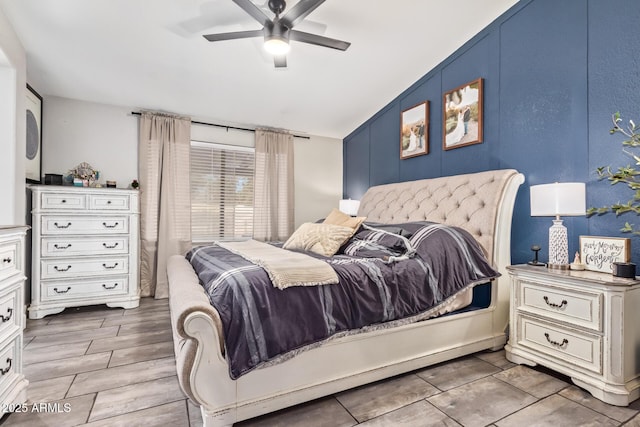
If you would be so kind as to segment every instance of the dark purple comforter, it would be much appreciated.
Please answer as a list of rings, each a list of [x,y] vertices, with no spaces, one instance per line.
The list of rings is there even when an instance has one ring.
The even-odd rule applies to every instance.
[[[196,271],[223,323],[226,357],[229,363],[231,378],[235,379],[266,362],[292,351],[320,342],[340,333],[418,315],[445,301],[468,286],[489,281],[500,276],[487,262],[477,242],[465,230],[426,222],[392,225],[368,224],[375,229],[362,227],[341,249],[337,255],[331,258],[310,254],[331,264],[339,278],[339,283],[334,285],[292,287],[282,290],[275,288],[262,268],[216,245],[194,248],[186,256]]]

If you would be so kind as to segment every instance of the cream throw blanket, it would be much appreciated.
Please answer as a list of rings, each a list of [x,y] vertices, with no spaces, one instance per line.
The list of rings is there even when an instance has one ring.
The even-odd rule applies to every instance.
[[[243,257],[247,260],[264,268],[268,274],[274,286],[280,289],[285,289],[291,286],[310,286],[332,284],[338,284],[338,276],[331,266],[323,261],[301,253],[290,251],[273,246],[269,244],[252,240],[233,242],[216,242],[217,245]]]

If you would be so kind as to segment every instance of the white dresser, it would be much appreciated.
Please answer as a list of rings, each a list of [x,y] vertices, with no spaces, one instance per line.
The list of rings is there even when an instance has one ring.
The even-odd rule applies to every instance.
[[[16,406],[25,402],[28,382],[24,377],[22,366],[23,330],[25,321],[24,310],[24,291],[25,273],[24,239],[28,227],[0,227],[0,401],[3,411],[10,411]]]
[[[60,312],[68,307],[103,304],[113,307],[135,308],[139,305],[138,273],[139,199],[137,191],[105,188],[89,188],[65,186],[39,186],[30,186],[32,197],[32,255],[31,304],[28,310],[30,318],[34,319]]]
[[[515,363],[532,365],[539,364],[571,377],[574,383],[590,392],[596,398],[614,405],[625,406],[640,396],[640,281],[614,277],[610,274],[587,271],[563,271],[523,265],[508,267],[511,284],[510,337],[505,349],[507,359]]]

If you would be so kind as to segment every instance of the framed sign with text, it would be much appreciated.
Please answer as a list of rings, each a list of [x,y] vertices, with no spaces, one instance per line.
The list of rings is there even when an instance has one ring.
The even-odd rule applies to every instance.
[[[609,273],[613,273],[613,262],[629,262],[631,254],[631,243],[629,238],[620,238],[589,236],[580,236],[580,252],[582,264],[585,264],[587,270]]]

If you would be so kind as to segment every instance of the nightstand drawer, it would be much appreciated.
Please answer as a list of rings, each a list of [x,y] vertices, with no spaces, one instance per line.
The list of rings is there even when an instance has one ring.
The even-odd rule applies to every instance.
[[[85,256],[88,254],[93,255],[112,255],[127,254],[129,249],[129,241],[128,236],[104,236],[100,237],[67,238],[57,237],[47,237],[42,239],[41,244],[41,253],[42,257]]]
[[[518,310],[540,315],[598,331],[602,331],[602,294],[597,292],[586,292],[541,285],[523,280],[519,289]]]
[[[597,373],[602,373],[602,363],[601,359],[602,349],[602,337],[580,332],[554,324],[549,324],[522,316],[519,320],[519,344],[534,349],[539,353],[554,357],[557,363],[565,364],[570,363]]]
[[[90,195],[89,202],[89,208],[93,210],[99,209],[100,210],[129,210],[130,206],[130,197],[127,195],[104,195]]]
[[[68,235],[77,234],[114,234],[119,233],[124,234],[129,232],[129,221],[127,216],[94,217],[88,216],[51,216],[47,215],[42,217],[42,234],[55,234],[60,235],[64,234]]]
[[[61,281],[43,283],[42,296],[43,300],[51,301],[56,300],[67,300],[80,298],[103,297],[103,296],[110,297],[120,295],[126,295],[129,290],[127,277],[120,277],[118,278],[110,278],[101,280]]]
[[[41,208],[44,209],[82,210],[86,209],[86,197],[81,194],[71,194],[49,193],[42,193]]]

